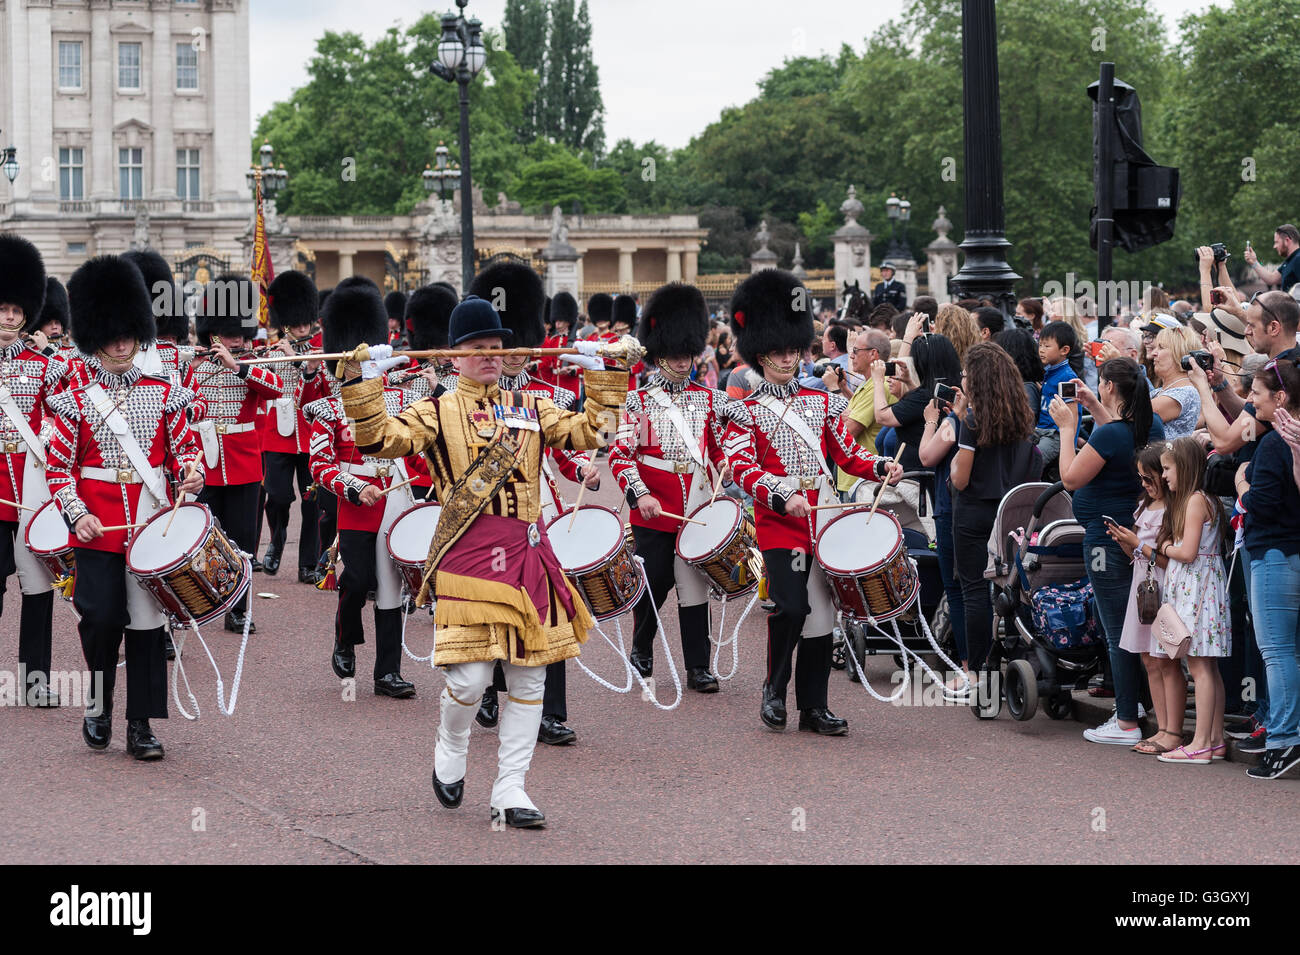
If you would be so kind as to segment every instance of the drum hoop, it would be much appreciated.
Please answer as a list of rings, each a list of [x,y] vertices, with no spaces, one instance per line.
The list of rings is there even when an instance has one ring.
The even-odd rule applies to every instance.
[[[132,553],[136,544],[141,538],[145,529],[160,519],[165,521],[171,519],[171,508],[157,513],[146,521],[146,527],[131,539],[125,554],[127,568],[147,578],[163,577],[191,563],[194,555],[193,550],[182,553],[170,563],[145,571],[135,566],[132,561]],[[180,508],[201,508],[204,513],[205,524],[203,530],[196,543],[206,542],[215,526],[215,520],[209,508],[196,502],[181,503]],[[224,535],[229,541],[229,535]]]
[[[55,557],[69,553],[74,549],[74,545],[70,542],[71,532],[63,547],[53,549],[49,549],[33,546],[30,535],[38,517],[46,508],[55,506],[54,500],[50,499],[41,505],[33,515],[32,520],[28,522],[23,534],[24,543],[33,554]],[[63,523],[66,529],[66,522]]]
[[[822,540],[832,526],[843,519],[863,513],[861,509],[850,509],[832,519],[821,530],[814,545],[814,555],[823,571],[839,575],[850,576],[868,574],[885,566],[895,559],[904,548],[905,541],[900,523],[894,515],[887,511],[876,511],[876,517],[883,516],[889,519],[898,530],[898,541],[892,550],[883,558],[864,567],[854,568],[841,568],[831,563],[823,557],[821,547]]]
[[[422,508],[435,507],[441,508],[441,504],[437,502],[425,501],[420,501],[403,511],[393,522],[385,536],[385,546],[391,561],[407,566],[417,566],[416,562],[399,558],[392,549],[392,532],[403,519],[414,512]],[[423,566],[427,559],[427,555],[418,562],[418,566]]]
[[[600,505],[585,505],[575,510],[600,510],[612,515],[615,519],[620,531],[615,545],[600,557],[583,566],[574,568],[563,568],[565,573],[576,576],[580,576],[600,568],[607,563],[624,548],[627,535],[626,530],[619,514],[611,509]],[[571,509],[559,515],[545,525],[542,529],[546,534],[549,544],[549,528],[553,525],[566,518],[571,519],[575,509]]]
[[[728,498],[735,507],[735,518],[730,529],[724,536],[722,542],[711,550],[697,557],[686,557],[681,552],[681,536],[690,525],[679,532],[675,546],[676,556],[688,563],[693,564],[707,562],[716,558],[730,545],[745,522],[745,511],[738,503]],[[687,516],[693,518],[702,511],[722,501],[716,501],[711,504],[703,504]]]

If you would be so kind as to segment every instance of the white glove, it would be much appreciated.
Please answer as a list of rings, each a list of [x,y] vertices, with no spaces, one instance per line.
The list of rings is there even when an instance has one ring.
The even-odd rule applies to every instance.
[[[408,363],[404,357],[392,357],[393,349],[391,345],[382,344],[380,345],[368,346],[369,359],[361,362],[361,374],[363,380],[367,380],[382,377],[384,373],[393,368]]]
[[[601,370],[605,368],[603,359],[585,354],[572,354],[559,356],[561,362],[565,362],[573,364],[586,369],[597,370]],[[594,345],[597,343],[589,342],[580,342],[579,345]]]
[[[583,356],[593,357],[599,355],[599,349],[602,343],[594,340],[581,340],[573,343],[573,347],[577,349],[579,354]],[[570,356],[561,356],[564,357],[572,357]]]

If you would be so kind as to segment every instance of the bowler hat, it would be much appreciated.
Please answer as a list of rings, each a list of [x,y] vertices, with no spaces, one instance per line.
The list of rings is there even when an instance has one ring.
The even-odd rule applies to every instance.
[[[449,337],[452,347],[458,346],[466,342],[487,337],[500,337],[504,343],[514,338],[511,330],[503,327],[499,315],[490,302],[476,296],[469,295],[451,312]]]

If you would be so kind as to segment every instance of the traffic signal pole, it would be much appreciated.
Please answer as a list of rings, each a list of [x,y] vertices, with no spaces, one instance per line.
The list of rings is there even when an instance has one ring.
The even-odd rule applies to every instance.
[[[1097,167],[1094,171],[1097,236],[1098,337],[1110,322],[1112,306],[1111,290],[1114,225],[1114,159],[1112,147],[1114,141],[1112,133],[1115,121],[1114,85],[1115,67],[1113,62],[1102,62],[1100,66],[1096,127],[1094,133],[1097,143]]]

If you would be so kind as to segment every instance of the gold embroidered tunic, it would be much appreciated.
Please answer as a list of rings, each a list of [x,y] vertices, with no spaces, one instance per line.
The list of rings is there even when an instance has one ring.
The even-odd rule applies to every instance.
[[[586,408],[580,413],[560,411],[552,401],[533,392],[503,392],[495,381],[485,386],[462,376],[455,391],[414,403],[397,417],[390,417],[384,403],[381,378],[345,384],[342,391],[346,412],[354,421],[355,441],[364,454],[385,458],[424,454],[440,501],[446,501],[448,493],[488,443],[498,439],[506,427],[496,409],[516,407],[522,420],[536,422],[537,431],[510,427],[510,436],[517,447],[515,469],[482,513],[535,524],[541,516],[540,470],[544,449],[584,450],[602,447],[617,434],[618,414],[626,393],[622,375],[609,387],[609,372],[588,371]],[[576,611],[571,619],[558,599],[551,599],[545,618],[540,620],[528,594],[499,582],[441,572],[435,575],[436,666],[498,659],[526,666],[539,666],[578,655],[593,622],[578,592],[566,581]],[[445,508],[440,520],[458,519]]]

